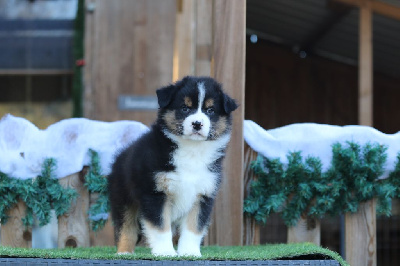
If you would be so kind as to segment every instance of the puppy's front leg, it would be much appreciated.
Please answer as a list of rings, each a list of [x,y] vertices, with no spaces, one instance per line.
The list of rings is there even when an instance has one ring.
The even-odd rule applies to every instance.
[[[167,200],[163,205],[161,211],[161,220],[162,221],[158,220],[160,217],[148,216],[146,218],[146,213],[144,213],[144,217],[142,219],[143,232],[147,239],[149,245],[151,249],[152,254],[158,256],[176,256],[177,254],[173,246],[172,238],[171,221],[171,205]],[[151,207],[154,208],[154,206]]]
[[[194,205],[186,217],[183,218],[180,225],[180,236],[178,244],[178,255],[183,256],[201,256],[200,248],[201,242],[203,237],[206,233],[209,222],[211,212],[213,203],[213,199],[209,197],[202,196]]]

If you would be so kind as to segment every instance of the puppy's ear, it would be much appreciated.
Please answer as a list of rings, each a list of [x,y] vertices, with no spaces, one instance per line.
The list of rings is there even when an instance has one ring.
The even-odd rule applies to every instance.
[[[238,105],[234,99],[230,98],[227,94],[223,94],[223,106],[226,113],[229,114],[233,111],[237,109],[238,107]]]
[[[160,108],[165,108],[171,101],[177,89],[175,85],[171,85],[164,87],[157,90],[156,92],[158,100],[158,105],[159,103]]]

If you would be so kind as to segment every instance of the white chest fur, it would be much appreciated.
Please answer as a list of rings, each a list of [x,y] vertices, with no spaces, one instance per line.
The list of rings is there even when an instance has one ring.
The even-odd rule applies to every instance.
[[[173,140],[177,143],[178,147],[172,155],[171,162],[175,167],[175,171],[160,173],[156,176],[157,182],[157,190],[165,192],[172,205],[171,220],[175,221],[188,212],[198,198],[203,195],[208,196],[213,196],[216,190],[217,186],[218,177],[216,173],[210,170],[214,161],[218,159],[222,155],[221,149],[225,147],[229,140],[229,134],[218,140],[212,141],[197,141],[174,138]]]

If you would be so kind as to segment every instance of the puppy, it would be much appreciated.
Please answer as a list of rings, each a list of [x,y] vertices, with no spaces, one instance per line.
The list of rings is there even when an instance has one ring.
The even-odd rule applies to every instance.
[[[185,255],[200,256],[200,244],[207,230],[214,201],[220,184],[222,173],[222,162],[225,155],[225,150],[230,138],[232,123],[231,112],[237,108],[236,102],[223,92],[220,84],[208,77],[187,77],[176,83],[157,90],[157,95],[159,106],[158,117],[151,130],[118,155],[113,165],[109,180],[109,195],[118,253],[132,253],[140,236],[144,234],[153,254],[165,256]],[[176,228],[180,235],[176,252],[171,239]]]

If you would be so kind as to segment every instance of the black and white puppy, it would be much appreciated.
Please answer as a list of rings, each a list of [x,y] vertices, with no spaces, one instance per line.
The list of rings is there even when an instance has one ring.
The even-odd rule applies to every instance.
[[[232,125],[231,112],[237,108],[236,102],[223,92],[220,84],[210,77],[186,77],[179,82],[157,90],[159,107],[157,121],[152,125],[151,130],[118,155],[113,165],[109,180],[109,196],[115,231],[118,253],[129,253],[133,252],[139,236],[143,233],[154,255],[180,255],[201,256],[200,245],[209,223],[213,204],[220,184],[222,172],[222,162],[230,137]],[[176,253],[171,239],[176,228],[180,236]]]

